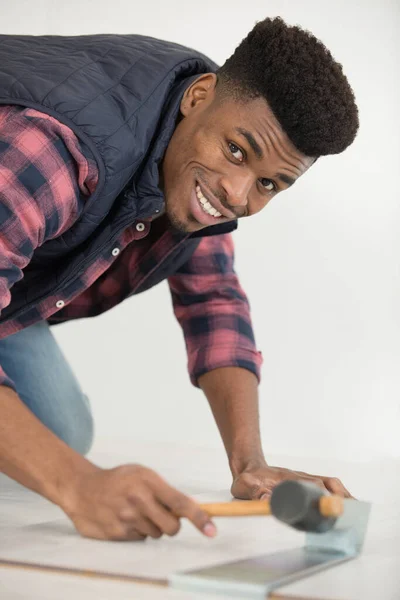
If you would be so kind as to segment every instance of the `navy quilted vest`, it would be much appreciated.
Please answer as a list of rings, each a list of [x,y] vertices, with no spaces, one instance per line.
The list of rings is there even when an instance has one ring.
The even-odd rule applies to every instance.
[[[87,201],[79,220],[64,234],[37,249],[31,262],[24,271],[24,278],[13,287],[11,304],[2,312],[1,320],[14,318],[50,294],[56,293],[72,283],[103,250],[111,248],[122,230],[137,220],[152,216],[163,204],[163,197],[158,185],[158,163],[164,153],[174,129],[181,97],[186,88],[199,74],[216,70],[216,64],[198,52],[176,44],[144,36],[102,34],[79,36],[44,36],[0,35],[0,103],[24,105],[51,115],[71,128],[83,143],[83,150],[98,162],[99,180],[96,190]],[[171,274],[189,258],[199,242],[199,237],[230,231],[237,227],[235,222],[204,229],[191,236],[170,259],[145,287],[150,287]]]

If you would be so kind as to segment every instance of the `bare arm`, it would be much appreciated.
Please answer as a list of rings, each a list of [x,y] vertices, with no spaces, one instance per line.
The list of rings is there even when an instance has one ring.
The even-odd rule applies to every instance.
[[[0,470],[23,485],[42,495],[62,508],[73,522],[76,528],[82,535],[99,539],[124,540],[141,540],[147,537],[160,538],[163,534],[174,535],[180,530],[180,517],[188,518],[206,536],[213,537],[217,531],[206,513],[190,498],[170,486],[156,472],[140,465],[125,465],[112,469],[101,469],[70,448],[42,424],[24,404],[13,390],[5,386],[0,386]]]
[[[52,502],[61,506],[67,504],[67,489],[71,487],[78,472],[91,472],[96,468],[87,460],[69,447],[39,421],[35,415],[28,409],[13,390],[5,386],[0,386],[0,470],[7,475],[32,490],[42,495]]]
[[[232,367],[227,367],[210,371],[199,378],[199,384],[207,397],[226,450],[232,474],[235,477],[251,466],[257,467],[266,465],[262,449],[260,434],[258,396],[258,381],[254,374],[244,369]]]
[[[347,497],[351,497],[350,493],[337,478],[316,475],[268,465],[263,454],[260,436],[258,401],[258,381],[254,374],[244,369],[230,367],[213,370],[199,377],[199,384],[207,397],[226,449],[233,478],[232,493],[236,498],[255,499],[270,495],[273,488],[280,482],[287,479],[297,479],[307,481],[336,494]]]
[[[109,470],[99,468],[68,447],[40,422],[23,403],[12,388],[14,384],[0,366],[0,470],[23,485],[37,492],[61,507],[71,519],[81,534],[101,539],[142,539],[147,536],[158,537],[164,533],[172,535],[179,530],[179,517],[188,517],[205,535],[213,535],[214,529],[207,516],[194,501],[172,488],[153,471],[139,465],[127,465]],[[0,201],[2,208],[0,216],[0,311],[10,304],[12,286],[22,278],[36,248],[69,229],[78,217],[83,205],[83,196],[92,191],[98,179],[93,175],[89,183],[85,176],[87,164],[79,149],[79,144],[72,131],[52,118],[29,109],[27,119],[24,111],[11,107],[0,107],[0,137],[7,149],[2,151],[0,165]],[[28,168],[43,175],[32,179],[29,194],[20,174],[26,172]],[[82,176],[87,186],[77,194],[77,168],[83,166]],[[69,159],[59,152],[60,145],[72,151]],[[42,180],[45,176],[49,185],[43,187]],[[53,188],[50,181],[56,181],[57,185]],[[32,189],[36,180],[38,188]],[[33,152],[40,145],[40,152]]]

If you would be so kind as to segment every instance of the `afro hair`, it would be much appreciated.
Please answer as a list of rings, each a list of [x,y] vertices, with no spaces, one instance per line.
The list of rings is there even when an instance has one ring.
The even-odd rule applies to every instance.
[[[313,35],[297,26],[289,26],[278,16],[273,19],[268,18],[258,23],[236,49],[234,53],[217,72],[218,81],[217,88],[223,97],[232,97],[243,100],[260,97],[265,99],[281,126],[297,149],[308,157],[316,157],[340,153],[353,142],[359,126],[358,113],[353,92],[340,64],[334,60],[329,50]]]

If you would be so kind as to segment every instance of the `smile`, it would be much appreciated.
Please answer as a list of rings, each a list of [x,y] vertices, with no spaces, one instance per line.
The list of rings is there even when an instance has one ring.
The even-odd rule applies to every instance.
[[[202,209],[205,213],[214,217],[217,218],[221,217],[222,215],[213,205],[203,194],[199,185],[197,185],[195,189],[196,190],[196,194],[200,205]]]

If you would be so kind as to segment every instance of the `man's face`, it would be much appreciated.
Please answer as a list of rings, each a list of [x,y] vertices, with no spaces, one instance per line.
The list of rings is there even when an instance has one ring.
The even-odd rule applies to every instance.
[[[181,102],[182,119],[178,124],[168,146],[161,168],[161,180],[166,202],[166,212],[172,224],[181,231],[189,233],[205,227],[256,214],[278,193],[288,188],[310,167],[314,159],[301,154],[293,145],[280,126],[264,99],[260,98],[244,102],[220,98],[215,89],[216,77],[213,73],[200,76],[186,91]]]

